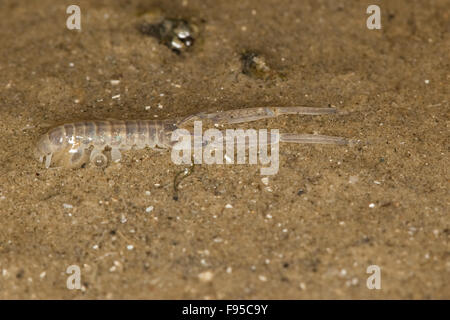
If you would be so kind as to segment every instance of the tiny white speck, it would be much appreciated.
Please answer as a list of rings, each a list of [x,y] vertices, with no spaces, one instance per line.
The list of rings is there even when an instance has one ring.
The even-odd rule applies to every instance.
[[[150,110],[151,108],[151,106],[145,106],[145,110]]]
[[[95,245],[93,245],[92,249],[97,250],[99,247],[97,244]]]
[[[375,204],[374,203],[370,203],[369,206],[370,208],[374,208],[375,206]]]
[[[152,195],[151,194],[151,192],[149,191],[145,191],[145,194],[148,196]]]
[[[149,213],[153,211],[154,207],[152,206],[150,206],[146,208],[146,212]]]
[[[227,267],[226,272],[229,274],[233,273],[232,272],[232,267]]]
[[[159,103],[158,103],[157,107],[160,109],[163,109],[163,105]]]
[[[66,209],[72,209],[73,207],[73,205],[65,203],[64,202],[63,207]]]
[[[287,233],[289,231],[287,229],[283,229],[282,231],[283,233]]]
[[[234,207],[230,204],[226,204],[225,208],[230,209]]]
[[[374,184],[381,185],[381,182],[376,180],[375,179]]]
[[[263,177],[261,180],[264,185],[268,185],[269,183],[269,178],[267,177]]]
[[[70,62],[69,65],[69,67],[74,67],[74,63],[72,62]]]
[[[115,86],[116,85],[120,84],[120,80],[110,80],[111,85]]]
[[[427,79],[423,81],[426,83],[424,84],[429,84],[430,82],[431,81]]]
[[[267,281],[267,277],[263,275],[259,275],[259,277],[258,277],[260,281],[264,281],[263,282]]]
[[[347,273],[346,269],[342,269],[340,272],[341,277],[342,276],[345,276]]]
[[[130,244],[131,245],[127,245],[127,249],[129,250],[133,250],[134,248],[134,246]]]
[[[266,218],[271,219],[272,219],[272,215],[270,214],[268,214],[267,213]]]
[[[112,96],[112,99],[119,99],[120,98],[120,94],[116,94],[118,95]]]
[[[40,274],[40,278],[42,279],[46,276],[46,272],[45,271]]]
[[[233,163],[233,159],[229,156],[227,155],[229,154],[225,154],[224,159],[225,157],[226,163]]]

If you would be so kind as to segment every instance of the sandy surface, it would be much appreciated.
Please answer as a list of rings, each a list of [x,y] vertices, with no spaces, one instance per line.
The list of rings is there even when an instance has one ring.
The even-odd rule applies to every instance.
[[[65,9],[72,1],[0,1],[0,298],[221,298],[295,298],[450,298],[448,159],[449,135],[449,0],[419,1],[376,1],[382,8],[382,30],[366,29],[366,8],[375,1],[291,1],[285,0],[193,1],[79,1],[82,13],[82,32],[67,30]],[[242,128],[277,128],[284,132],[329,134],[363,141],[356,147],[296,145],[280,145],[280,172],[264,184],[257,165],[201,165],[182,181],[178,201],[173,200],[173,179],[183,167],[172,164],[169,153],[147,150],[126,152],[122,162],[101,170],[90,165],[80,169],[46,169],[33,158],[32,149],[38,137],[51,125],[82,119],[174,118],[198,112],[262,106],[308,105],[320,107],[332,104],[349,114],[336,116],[285,116],[277,119],[260,121]],[[159,8],[167,17],[184,18],[198,22],[201,32],[191,51],[178,55],[154,39],[138,33],[138,13]],[[272,69],[284,76],[266,80],[252,78],[241,73],[241,53],[248,50],[260,53]],[[381,267],[382,290],[368,290],[366,284],[368,265]],[[82,290],[68,290],[66,268],[77,264],[81,270]],[[121,80],[113,86],[109,80]]]

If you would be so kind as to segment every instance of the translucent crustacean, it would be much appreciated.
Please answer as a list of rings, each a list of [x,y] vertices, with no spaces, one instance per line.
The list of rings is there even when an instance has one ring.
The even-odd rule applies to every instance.
[[[188,117],[175,120],[97,120],[68,123],[55,127],[39,138],[35,154],[39,162],[44,162],[48,169],[53,162],[68,167],[79,167],[88,162],[92,162],[98,166],[107,166],[108,158],[103,151],[107,149],[111,151],[110,157],[113,162],[121,161],[121,152],[133,148],[142,149],[146,147],[157,149],[169,149],[175,144],[171,140],[171,134],[177,129],[187,125],[196,120],[207,120],[213,123],[232,124],[247,122],[276,117],[282,115],[292,114],[301,115],[315,115],[334,114],[338,112],[336,108],[286,107],[265,107],[261,108],[251,108],[212,113],[199,113]],[[348,144],[348,140],[340,137],[306,134],[280,133],[279,142],[302,143],[312,143],[342,145]]]

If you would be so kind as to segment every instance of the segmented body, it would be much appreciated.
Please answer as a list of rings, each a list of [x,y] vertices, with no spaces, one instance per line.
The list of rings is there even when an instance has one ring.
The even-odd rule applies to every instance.
[[[172,121],[146,120],[107,120],[105,121],[85,121],[63,124],[52,129],[41,137],[37,145],[37,155],[42,162],[45,156],[46,167],[50,166],[52,159],[57,162],[63,162],[60,164],[71,167],[81,165],[87,161],[88,149],[90,152],[90,161],[96,161],[95,157],[100,157],[97,161],[106,161],[102,153],[106,147],[111,148],[111,157],[113,161],[118,161],[121,157],[120,150],[128,150],[134,147],[141,149],[146,147],[155,148],[168,148],[171,146],[170,135],[177,127]]]
[[[54,162],[64,166],[71,167],[81,166],[89,160],[100,166],[108,164],[108,158],[104,153],[105,149],[110,149],[111,160],[116,162],[121,160],[121,150],[128,150],[134,147],[141,149],[146,147],[167,149],[173,146],[172,134],[176,129],[196,120],[204,120],[215,123],[233,124],[277,117],[283,115],[326,115],[338,113],[336,109],[332,108],[288,107],[265,107],[261,108],[250,108],[211,113],[200,113],[174,120],[127,120],[83,121],[64,124],[50,130],[39,139],[35,153],[36,157],[42,162],[44,161],[47,168]],[[304,134],[282,133],[279,138],[279,142],[298,143],[315,143],[340,145],[347,144],[348,140],[338,137],[319,135]]]

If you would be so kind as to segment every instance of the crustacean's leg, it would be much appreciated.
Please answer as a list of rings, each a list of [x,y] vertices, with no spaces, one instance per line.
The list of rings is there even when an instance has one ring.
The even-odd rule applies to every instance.
[[[274,118],[283,115],[317,115],[336,114],[340,112],[334,108],[295,107],[261,107],[259,108],[252,108],[231,110],[222,112],[208,113],[200,113],[186,118],[179,122],[179,126],[197,120],[206,120],[220,124],[234,124],[254,121],[263,119]],[[346,144],[348,143],[347,139],[339,137],[320,135],[306,134],[280,133],[280,142],[301,143],[339,144]]]

